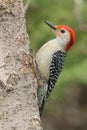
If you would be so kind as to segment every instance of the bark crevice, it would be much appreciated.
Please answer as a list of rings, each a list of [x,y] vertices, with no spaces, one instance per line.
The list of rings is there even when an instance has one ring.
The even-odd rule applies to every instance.
[[[30,43],[28,35],[26,31],[26,25],[25,27],[26,22],[24,16],[23,4],[21,0],[1,0],[0,3],[0,130],[40,130],[42,129],[40,120],[38,107],[37,90],[37,81],[31,65],[29,62],[30,49],[29,46]]]

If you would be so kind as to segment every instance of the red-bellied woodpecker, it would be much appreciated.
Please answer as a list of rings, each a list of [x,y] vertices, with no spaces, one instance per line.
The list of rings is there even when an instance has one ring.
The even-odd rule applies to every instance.
[[[74,31],[69,27],[64,25],[55,26],[51,23],[47,21],[46,20],[46,24],[53,29],[54,33],[55,33],[56,37],[55,39],[49,41],[42,46],[37,53],[35,57],[36,63],[37,65],[42,79],[45,80],[45,84],[41,87],[38,87],[38,95],[39,105],[40,115],[41,115],[43,108],[44,105],[47,99],[51,92],[54,87],[57,80],[64,65],[65,57],[66,59],[66,54],[71,47],[74,43],[75,37]]]

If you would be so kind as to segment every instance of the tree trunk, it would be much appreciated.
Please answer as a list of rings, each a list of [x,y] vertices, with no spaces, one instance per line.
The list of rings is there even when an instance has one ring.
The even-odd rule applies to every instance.
[[[37,91],[37,84],[35,76],[33,70],[28,61],[29,61],[29,39],[26,30],[23,6],[22,0],[0,0],[0,130],[41,130],[41,124],[39,116],[38,108]]]

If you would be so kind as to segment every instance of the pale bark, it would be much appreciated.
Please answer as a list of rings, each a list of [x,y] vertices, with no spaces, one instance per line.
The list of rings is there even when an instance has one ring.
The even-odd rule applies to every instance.
[[[31,0],[27,0],[27,1],[24,7],[25,13],[26,13],[29,7],[30,1]]]
[[[82,15],[82,10],[83,2],[85,1],[81,0],[74,0],[75,5],[74,8],[74,13],[78,23],[80,29],[84,31],[87,31],[87,24],[86,24]]]
[[[29,61],[29,39],[26,30],[24,14],[22,2],[22,0],[0,0],[0,130],[41,130],[41,124],[39,116],[38,108],[37,91],[37,82],[33,71],[28,61]]]

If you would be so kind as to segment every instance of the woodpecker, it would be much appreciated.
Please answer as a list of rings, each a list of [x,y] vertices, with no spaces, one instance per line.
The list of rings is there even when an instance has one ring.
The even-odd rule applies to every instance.
[[[44,22],[53,30],[53,31],[56,36],[56,38],[52,40],[49,41],[42,46],[36,54],[35,57],[36,63],[38,67],[40,73],[41,79],[43,79],[45,81],[43,86],[39,87],[38,88],[37,97],[38,95],[39,104],[39,108],[40,114],[41,116],[43,108],[45,104],[45,103],[47,100],[54,87],[62,69],[64,65],[64,60],[65,62],[66,55],[69,50],[73,45],[75,40],[75,36],[74,32],[70,27],[63,25],[59,25],[55,26],[51,23],[47,21]]]

